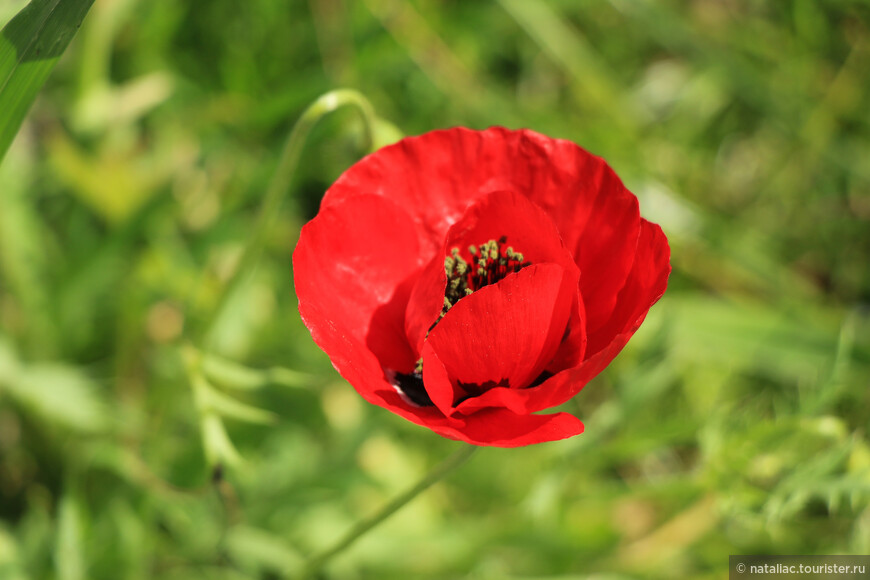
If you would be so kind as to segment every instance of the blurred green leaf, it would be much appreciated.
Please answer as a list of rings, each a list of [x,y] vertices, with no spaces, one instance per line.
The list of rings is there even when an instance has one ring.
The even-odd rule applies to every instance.
[[[625,91],[620,88],[596,51],[578,30],[574,29],[554,10],[545,2],[530,2],[522,0],[499,0],[499,4],[515,19],[542,48],[549,56],[570,74],[580,91],[584,101],[583,106],[608,114],[610,121],[625,131],[632,131],[636,115],[629,103],[625,102]]]
[[[17,339],[23,352],[44,357],[54,356],[58,351],[57,321],[52,315],[53,307],[50,290],[50,237],[42,220],[30,191],[37,170],[38,158],[24,146],[9,151],[6,163],[0,165],[0,278],[21,308],[25,323],[18,329],[9,329],[9,336]]]
[[[33,0],[6,25],[0,34],[0,160],[4,156],[26,115],[38,92],[77,31],[94,0]]]
[[[0,340],[0,394],[7,394],[24,408],[44,421],[83,432],[95,432],[105,429],[109,423],[106,404],[99,395],[99,386],[78,368],[58,363],[39,363],[27,365],[17,360],[16,356],[6,341]]]
[[[276,422],[277,416],[272,413],[253,407],[221,393],[212,388],[208,387],[203,391],[202,398],[202,402],[203,408],[207,411],[213,411],[226,418],[230,418],[257,424],[272,424]]]
[[[78,369],[64,365],[47,363],[24,368],[14,379],[4,385],[7,391],[23,405],[45,419],[77,430],[90,432],[104,429],[108,422],[105,405],[98,395],[98,386]]]
[[[686,297],[672,304],[673,343],[674,357],[685,360],[699,360],[733,369],[748,368],[762,369],[768,373],[778,373],[786,377],[814,378],[816,382],[830,372],[837,346],[837,320],[825,312],[821,317],[810,311],[794,313],[748,302],[730,302],[714,299]]]
[[[209,465],[213,467],[225,463],[232,466],[238,466],[244,461],[230,439],[221,418],[216,413],[205,413],[201,419],[201,429],[206,458]]]
[[[148,201],[166,179],[167,168],[157,167],[147,159],[125,155],[116,150],[106,151],[97,157],[89,155],[64,134],[59,131],[49,139],[48,143],[53,167],[70,185],[74,194],[109,223],[118,224],[128,219]]]
[[[203,357],[202,370],[209,379],[216,384],[226,388],[242,390],[252,390],[259,389],[272,384],[290,387],[308,387],[317,380],[315,376],[293,370],[280,367],[274,367],[267,369],[254,369],[215,355],[208,354]]]
[[[17,542],[14,536],[9,533],[4,527],[0,526],[0,577],[9,580],[25,580],[26,578],[21,568],[20,559],[20,550]]]
[[[84,528],[83,513],[84,507],[77,496],[69,490],[61,499],[58,510],[58,526],[55,553],[55,567],[58,580],[85,580],[86,576],[85,546],[86,539]]]
[[[227,549],[233,559],[246,567],[251,568],[255,571],[273,571],[283,575],[291,573],[300,573],[305,562],[304,558],[298,551],[287,544],[285,540],[267,531],[247,526],[235,526],[228,531],[226,539]]]

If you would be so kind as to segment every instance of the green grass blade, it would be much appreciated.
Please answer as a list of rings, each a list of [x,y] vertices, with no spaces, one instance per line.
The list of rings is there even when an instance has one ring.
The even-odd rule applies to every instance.
[[[4,27],[0,36],[0,159],[2,159],[25,117],[37,94],[79,27],[94,0],[33,0]]]

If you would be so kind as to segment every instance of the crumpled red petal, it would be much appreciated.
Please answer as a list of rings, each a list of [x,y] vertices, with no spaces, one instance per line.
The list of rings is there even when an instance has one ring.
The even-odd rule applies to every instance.
[[[568,438],[582,433],[585,428],[581,420],[566,412],[540,415],[519,415],[505,409],[488,409],[467,418],[465,422],[433,426],[429,425],[432,429],[443,436],[474,444],[501,447],[516,447]]]
[[[476,445],[503,447],[517,447],[568,438],[582,433],[584,429],[582,421],[570,414],[565,412],[538,415],[514,413],[507,409],[487,409],[469,416],[446,417],[435,407],[411,407],[398,393],[384,394],[384,406],[406,419],[430,429],[442,436]]]
[[[637,201],[605,161],[569,141],[550,138],[530,130],[509,130],[499,126],[482,131],[455,128],[427,133],[381,149],[360,161],[341,176],[325,195],[322,208],[362,193],[386,196],[407,208],[418,229],[423,257],[427,263],[440,250],[447,231],[479,196],[496,191],[511,191],[523,194],[548,213],[574,256],[581,271],[589,274],[581,279],[580,285],[587,311],[586,332],[593,332],[611,316],[617,294],[622,287],[631,268],[639,233],[640,218]]]
[[[557,351],[549,365],[545,370],[552,375],[580,364],[584,358],[587,346],[586,319],[585,307],[582,295],[578,290],[574,299],[571,314],[568,325],[568,335],[564,337]]]
[[[414,368],[416,358],[406,342],[402,321],[412,283],[420,266],[417,235],[411,220],[401,207],[381,196],[368,195],[351,198],[324,210],[303,228],[293,256],[295,286],[302,318],[323,350],[332,355],[331,343],[339,326],[350,336],[362,339],[384,367],[406,372]]]
[[[670,248],[666,237],[658,225],[643,219],[641,225],[641,231],[637,246],[637,252],[629,278],[617,297],[615,310],[607,322],[595,332],[590,334],[587,348],[588,357],[598,353],[624,338],[621,347],[604,363],[605,367],[639,327],[652,305],[659,300],[666,290],[668,278],[671,271],[670,261]]]
[[[528,386],[540,375],[552,359],[564,334],[570,313],[572,295],[561,292],[566,271],[558,264],[535,264],[508,276],[499,282],[481,289],[458,302],[430,333],[423,350],[424,385],[432,400],[447,415],[458,400],[479,395],[486,385],[501,385],[517,389]],[[448,381],[431,382],[427,367],[432,352],[443,362]]]

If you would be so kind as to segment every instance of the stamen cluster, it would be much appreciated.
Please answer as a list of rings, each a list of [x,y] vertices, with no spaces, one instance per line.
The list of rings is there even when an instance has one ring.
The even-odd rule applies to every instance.
[[[495,283],[529,265],[525,260],[523,254],[514,250],[511,246],[504,247],[507,241],[506,235],[496,240],[491,240],[479,246],[472,245],[467,249],[471,259],[467,262],[460,253],[459,248],[452,248],[450,256],[445,257],[445,269],[447,280],[443,307],[438,321],[461,299],[484,287]]]

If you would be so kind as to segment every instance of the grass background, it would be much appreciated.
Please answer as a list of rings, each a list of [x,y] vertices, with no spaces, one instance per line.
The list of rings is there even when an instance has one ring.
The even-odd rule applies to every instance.
[[[365,151],[362,126],[354,111],[338,111],[314,128],[259,268],[217,325],[213,391],[227,395],[222,415],[203,412],[185,376],[181,343],[207,321],[247,239],[288,130],[307,105],[329,89],[351,86],[367,96],[379,116],[407,135],[453,125],[527,127],[576,142],[606,159],[640,198],[643,215],[660,223],[671,240],[674,270],[668,292],[618,359],[565,408],[584,419],[587,433],[570,440],[512,450],[483,449],[473,460],[330,564],[324,578],[725,578],[730,554],[870,554],[870,315],[870,97],[870,5],[865,1],[660,1],[256,0],[198,3],[97,0],[0,167],[0,579],[291,579],[301,562],[408,486],[458,446],[362,401],[334,371],[298,319],[289,260],[301,226],[315,214],[322,192]],[[0,6],[4,24],[25,2],[6,0]]]

